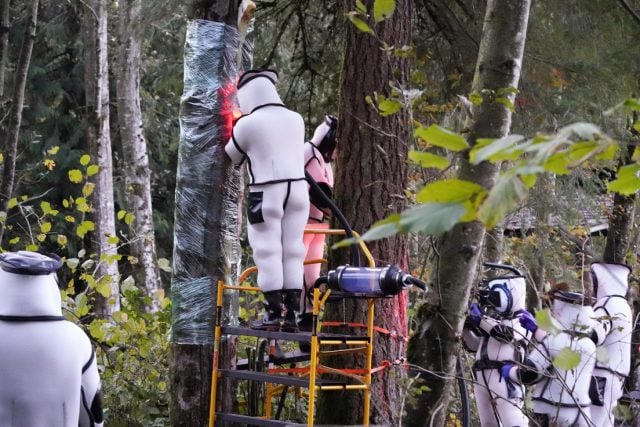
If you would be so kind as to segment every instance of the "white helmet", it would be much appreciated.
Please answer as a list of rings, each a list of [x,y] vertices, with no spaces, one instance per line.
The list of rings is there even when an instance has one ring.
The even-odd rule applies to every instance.
[[[598,299],[608,296],[617,295],[625,297],[628,290],[628,279],[631,269],[627,265],[612,263],[592,263],[590,267],[591,279],[595,297]]]
[[[276,71],[266,69],[264,70],[249,70],[242,74],[237,84],[237,98],[240,109],[243,114],[249,114],[258,107],[268,104],[282,104],[282,100],[278,94],[275,86],[278,80],[278,75]]]
[[[519,310],[525,309],[526,305],[526,285],[525,278],[521,276],[508,276],[504,277],[493,278],[486,283],[488,294],[484,303],[490,307],[498,314],[502,316],[508,316]]]
[[[320,151],[326,163],[330,163],[336,146],[337,120],[334,116],[327,115],[322,123],[316,128],[310,141]]]
[[[595,327],[595,318],[592,306],[582,293],[556,290],[552,294],[553,301],[551,309],[553,317],[560,323],[561,327],[568,331],[574,331],[578,333],[587,334]]]
[[[6,252],[0,255],[0,316],[28,317],[33,316],[61,316],[61,299],[57,281],[56,271],[61,267],[62,263],[57,255],[26,251]]]

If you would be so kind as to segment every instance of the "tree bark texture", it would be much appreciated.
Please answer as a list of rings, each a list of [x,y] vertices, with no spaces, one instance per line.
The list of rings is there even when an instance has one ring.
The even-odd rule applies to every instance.
[[[389,96],[388,82],[392,81],[400,88],[406,87],[409,74],[408,60],[387,55],[381,48],[380,39],[391,46],[399,47],[410,44],[412,5],[411,0],[399,0],[392,16],[374,27],[379,40],[358,30],[349,23],[347,29],[347,42],[341,87],[335,186],[335,201],[355,231],[364,232],[375,222],[406,209],[404,190],[407,179],[407,154],[410,141],[410,125],[406,111],[382,118],[365,100],[365,96],[378,92]],[[404,375],[400,369],[375,375],[372,383],[371,418],[373,423],[396,426],[399,422],[401,393],[397,378]],[[362,394],[357,391],[321,393],[317,411],[317,423],[359,424],[362,420]],[[377,300],[375,306],[375,323],[403,337],[407,337],[406,292],[391,299]],[[394,264],[406,270],[408,261],[408,242],[406,236],[398,236],[368,244],[378,266]],[[405,340],[379,334],[375,336],[373,366],[405,356]],[[366,324],[366,304],[353,300],[345,300],[345,305],[328,306],[324,319],[341,320]],[[341,358],[331,362],[337,367],[363,366],[363,359],[361,355]],[[349,262],[336,254],[331,260],[332,268]],[[370,11],[374,1],[365,1]]]
[[[153,298],[149,309],[158,310],[157,293],[163,289],[157,261],[151,195],[151,182],[147,143],[144,133],[140,103],[141,24],[141,0],[124,0],[119,3],[119,42],[117,91],[118,99],[118,117],[121,143],[122,143],[125,174],[124,178],[127,210],[135,216],[131,229],[130,246],[131,254],[137,258],[137,263],[133,265],[133,274],[137,286],[141,288],[144,294]]]
[[[115,244],[108,241],[109,237],[116,235],[113,179],[112,152],[109,118],[109,94],[107,12],[107,0],[88,0],[84,3],[84,54],[85,68],[84,72],[86,108],[86,137],[93,161],[99,166],[99,172],[92,177],[95,188],[92,201],[95,229],[92,235],[93,252],[97,254],[99,262],[96,271],[96,281],[108,281],[111,292],[108,298],[96,293],[95,312],[107,317],[119,309],[119,275],[117,261],[117,249]]]
[[[417,316],[418,327],[409,344],[408,357],[410,362],[423,368],[419,376],[430,389],[417,397],[416,405],[408,408],[405,424],[409,426],[443,426],[446,420],[455,371],[456,357],[461,350],[460,339],[465,313],[485,235],[485,227],[479,222],[459,223],[441,239],[439,251],[439,263],[435,275],[435,287],[432,301],[419,309]],[[523,55],[530,4],[530,0],[489,0],[487,4],[482,36],[472,90],[478,93],[485,89],[492,90],[518,86]],[[511,111],[503,105],[493,101],[489,94],[480,105],[474,107],[470,125],[469,142],[473,145],[478,138],[499,138],[508,134],[511,122]],[[499,166],[485,162],[478,165],[471,165],[465,155],[460,167],[459,178],[471,181],[488,188],[493,187]]]
[[[8,59],[8,48],[10,24],[10,0],[0,0],[0,102],[4,97],[4,89],[6,66]]]
[[[28,13],[24,39],[21,48],[15,73],[15,81],[12,98],[12,103],[9,113],[9,120],[5,150],[4,155],[4,165],[2,179],[0,186],[0,211],[6,214],[9,200],[11,199],[14,188],[17,151],[19,140],[27,78],[36,34],[39,0],[31,0],[28,4]],[[5,220],[0,221],[0,241],[1,243],[4,232]]]
[[[241,254],[239,243],[243,184],[240,171],[232,166],[223,149],[231,134],[231,107],[235,93],[235,81],[239,73],[236,62],[238,46],[236,26],[238,1],[216,1],[213,10],[224,9],[226,13],[218,15],[201,9],[197,17],[216,17],[213,21],[195,20],[190,22],[185,49],[185,82],[180,111],[181,135],[178,158],[178,171],[174,236],[173,271],[171,286],[173,316],[172,323],[170,378],[170,420],[172,426],[198,427],[208,425],[210,404],[213,332],[216,319],[215,300],[218,280],[228,284],[236,282]],[[220,384],[217,411],[230,412],[235,399],[235,384],[230,381]],[[229,338],[222,345],[221,368],[233,369],[236,340]],[[225,322],[233,322],[233,312],[237,317],[237,296],[225,295]],[[244,51],[243,66],[250,62],[251,50],[248,44]],[[194,10],[203,7],[201,0],[193,3]]]
[[[635,206],[637,195],[635,194],[627,196],[618,193],[614,193],[613,208],[610,219],[603,257],[603,262],[616,263],[626,263],[626,256],[630,246],[630,241],[634,222]],[[633,154],[634,146],[630,145],[625,151],[618,163],[618,168],[633,163],[631,159]]]

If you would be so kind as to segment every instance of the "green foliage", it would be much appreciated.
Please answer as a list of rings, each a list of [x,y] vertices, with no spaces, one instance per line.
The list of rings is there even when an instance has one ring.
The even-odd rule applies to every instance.
[[[553,361],[554,366],[560,369],[565,370],[569,370],[573,369],[579,365],[581,357],[579,352],[573,350],[569,348],[562,348],[554,358]]]
[[[390,17],[394,13],[396,5],[396,0],[374,0],[373,9],[373,15],[376,22],[380,22]]]

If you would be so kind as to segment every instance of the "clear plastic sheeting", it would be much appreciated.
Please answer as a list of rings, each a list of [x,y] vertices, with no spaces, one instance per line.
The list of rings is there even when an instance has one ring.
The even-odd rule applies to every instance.
[[[245,64],[250,64],[252,47],[240,37],[238,30],[222,23],[202,20],[190,21],[187,30],[184,57],[184,92],[181,100],[180,121],[181,126],[177,177],[173,264],[173,275],[171,284],[172,314],[172,342],[180,344],[212,344],[215,319],[215,298],[218,280],[231,284],[237,277],[241,256],[239,244],[240,213],[243,185],[240,172],[232,167],[224,151],[224,146],[230,137],[235,103],[235,84],[240,73],[238,49],[241,42],[243,51],[242,58]],[[225,315],[231,323],[237,322],[237,302],[226,297]]]

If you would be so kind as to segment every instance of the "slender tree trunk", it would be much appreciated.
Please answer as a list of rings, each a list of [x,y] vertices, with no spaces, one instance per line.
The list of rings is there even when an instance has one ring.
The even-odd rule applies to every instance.
[[[215,299],[218,280],[235,284],[241,253],[239,242],[243,185],[239,171],[232,167],[223,149],[231,134],[231,108],[235,92],[235,83],[240,71],[235,63],[240,42],[236,28],[238,0],[211,2],[194,1],[193,15],[201,19],[190,21],[185,48],[185,81],[180,113],[181,133],[178,159],[173,264],[171,290],[173,315],[170,357],[170,417],[172,426],[198,427],[207,425],[209,418],[214,325],[216,320]],[[236,398],[233,384],[223,382],[218,390],[218,411],[229,412]],[[221,367],[233,368],[235,341],[228,339],[221,348]],[[225,322],[234,322],[234,301],[229,294],[225,299]],[[244,62],[250,62],[251,48],[247,45],[244,51]]]
[[[407,178],[407,152],[410,139],[408,115],[404,112],[382,118],[365,100],[365,95],[371,95],[375,92],[389,94],[388,82],[393,80],[398,87],[405,87],[409,74],[407,60],[387,55],[381,48],[379,40],[348,25],[347,42],[340,101],[335,196],[336,203],[356,231],[365,231],[376,221],[403,210],[407,206],[403,192]],[[398,379],[404,374],[400,369],[390,373],[375,375],[372,386],[371,413],[372,423],[384,425],[397,425],[400,419],[402,394]],[[317,409],[317,423],[359,424],[362,420],[362,394],[357,391],[321,393]],[[393,16],[375,26],[377,36],[389,45],[398,47],[410,44],[412,1],[399,0]],[[407,336],[406,293],[393,298],[375,301],[375,323],[384,328],[397,332],[402,336]],[[395,264],[406,270],[408,259],[408,244],[406,236],[396,236],[369,245],[377,265]],[[385,335],[375,335],[373,363],[376,367],[384,361],[393,361],[405,353],[405,342]],[[351,322],[366,323],[366,304],[353,300],[345,300],[344,312],[342,304],[327,308],[324,318]],[[360,355],[341,358],[330,363],[337,367],[362,367],[363,359]],[[346,259],[335,257],[330,261],[333,266],[349,263]],[[365,1],[370,11],[374,1]]]
[[[17,152],[24,104],[24,99],[32,51],[36,34],[39,0],[32,0],[28,5],[28,19],[25,31],[25,34],[16,68],[15,77],[15,82],[13,90],[12,103],[9,116],[9,121],[6,144],[6,149],[4,155],[4,166],[2,178],[2,182],[0,185],[0,212],[6,213],[9,199],[11,198],[14,188],[15,173]],[[0,243],[4,232],[4,227],[5,223],[4,220],[0,222]]]
[[[119,275],[117,261],[117,249],[115,243],[109,241],[110,237],[116,236],[115,227],[115,215],[113,181],[112,152],[110,135],[109,112],[109,84],[107,47],[108,43],[107,24],[107,0],[88,0],[84,3],[84,44],[86,116],[86,137],[93,160],[99,167],[99,172],[92,177],[95,185],[93,201],[93,216],[95,227],[92,244],[99,261],[96,271],[96,280],[109,284],[110,296],[97,294],[94,308],[96,313],[108,317],[119,308]]]
[[[10,19],[10,0],[0,0],[0,101],[4,98],[4,94],[5,72],[8,59],[8,48],[10,24],[9,17]]]
[[[152,297],[151,310],[158,310],[157,293],[162,290],[162,285],[157,261],[151,197],[151,182],[147,143],[144,133],[140,103],[141,23],[141,0],[124,0],[119,3],[119,24],[118,28],[119,42],[117,91],[118,99],[118,117],[125,169],[125,189],[127,210],[135,216],[131,228],[130,246],[132,255],[138,259],[133,266],[133,273],[137,286],[141,288],[146,295]]]
[[[465,313],[485,235],[485,227],[479,222],[457,224],[441,241],[439,269],[436,273],[436,286],[431,304],[422,306],[417,315],[418,327],[409,344],[408,358],[411,363],[420,366],[425,370],[419,375],[430,389],[417,397],[417,404],[409,408],[405,421],[408,426],[443,426],[446,419],[455,372],[456,357],[460,351],[460,338]],[[530,6],[530,0],[488,0],[475,75],[472,90],[477,93],[518,86]],[[485,96],[483,103],[474,107],[469,139],[472,146],[478,138],[499,138],[508,134],[511,122],[511,111],[503,105],[492,101],[490,96]],[[473,167],[466,158],[462,161],[459,177],[489,188],[493,187],[499,166],[484,162]]]

